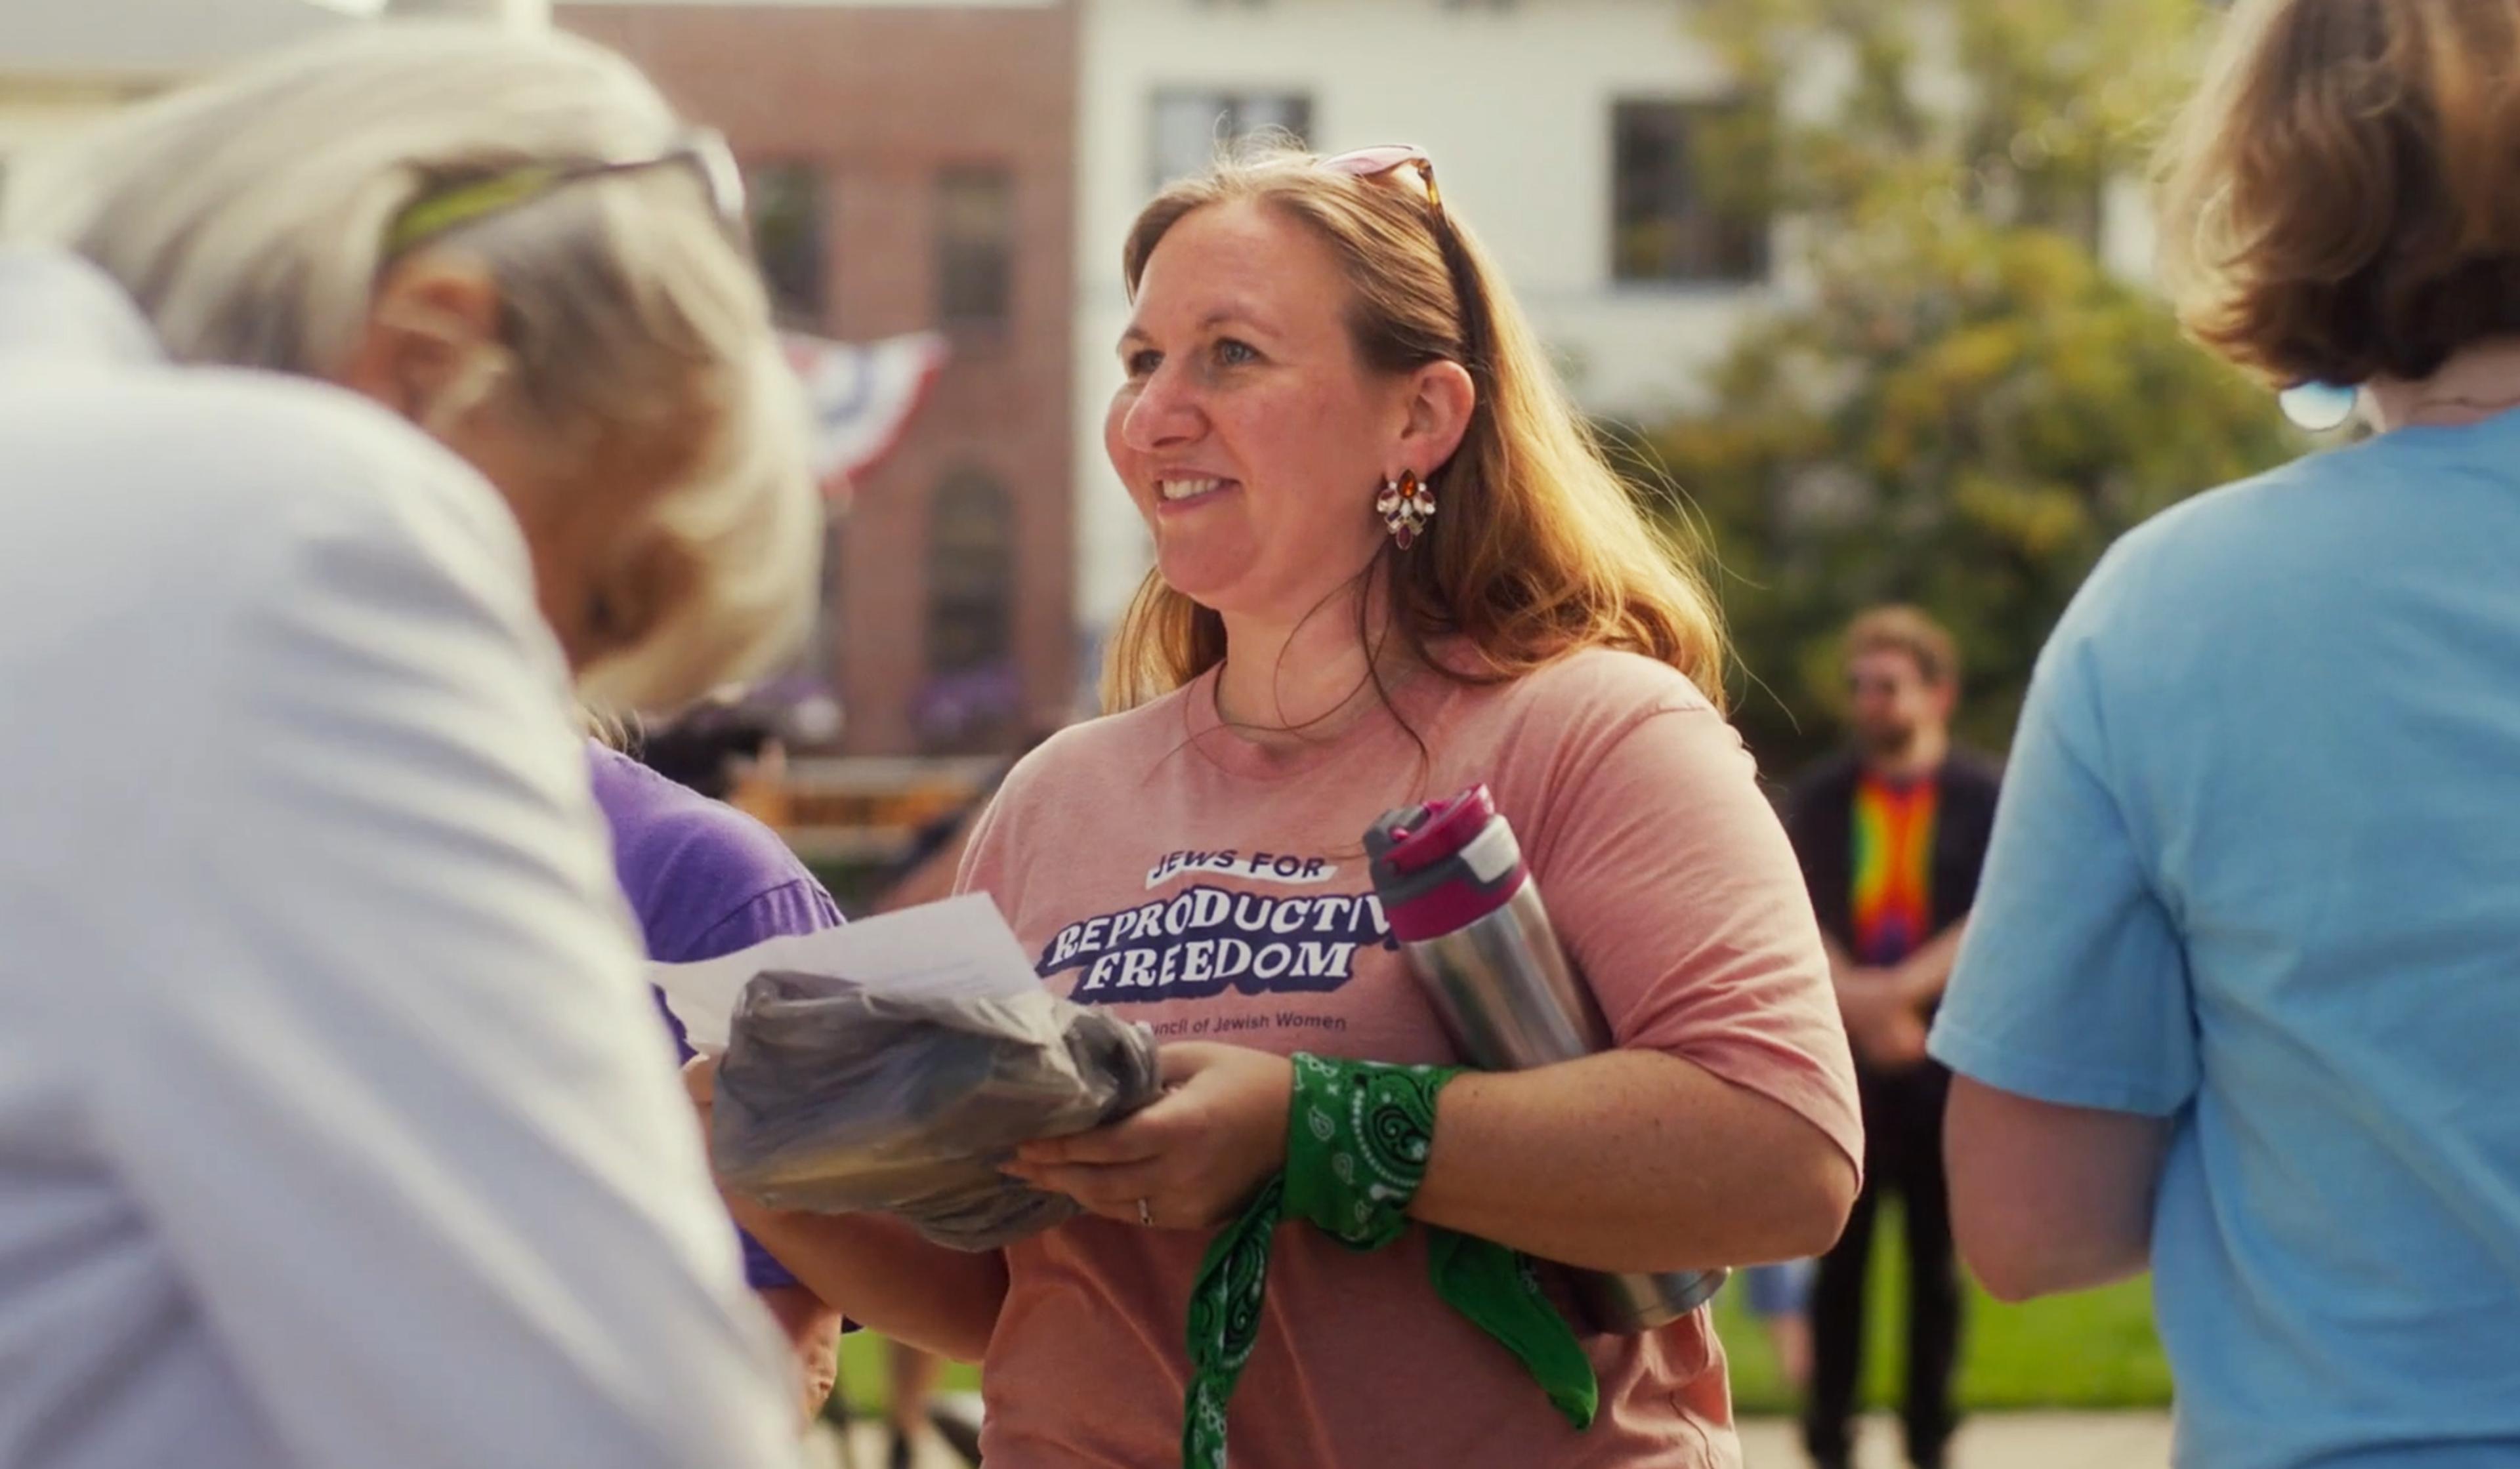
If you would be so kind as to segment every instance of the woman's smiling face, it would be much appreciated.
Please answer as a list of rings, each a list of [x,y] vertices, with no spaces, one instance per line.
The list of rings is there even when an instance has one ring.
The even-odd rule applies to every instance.
[[[1173,225],[1148,258],[1120,350],[1126,375],[1105,418],[1105,451],[1153,534],[1159,570],[1169,586],[1215,611],[1292,624],[1325,602],[1372,562],[1384,532],[1372,505],[1409,424],[1410,378],[1375,374],[1360,360],[1349,325],[1351,290],[1329,246],[1299,222],[1252,201],[1237,201],[1200,207]]]

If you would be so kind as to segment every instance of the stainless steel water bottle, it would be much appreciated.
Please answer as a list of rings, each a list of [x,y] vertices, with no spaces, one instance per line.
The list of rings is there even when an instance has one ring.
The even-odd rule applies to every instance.
[[[1446,801],[1385,813],[1366,835],[1372,881],[1388,925],[1452,1038],[1472,1066],[1486,1070],[1518,1070],[1568,1061],[1608,1048],[1612,1039],[1599,1010],[1568,963],[1511,828],[1482,784]],[[1573,1271],[1578,1298],[1594,1325],[1610,1333],[1635,1334],[1676,1321],[1712,1297],[1729,1272],[1719,1269],[1700,1272],[1626,1273]]]

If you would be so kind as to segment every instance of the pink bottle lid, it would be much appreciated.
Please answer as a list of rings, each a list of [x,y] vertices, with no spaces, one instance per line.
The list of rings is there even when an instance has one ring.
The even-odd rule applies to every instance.
[[[1499,815],[1489,790],[1480,784],[1447,800],[1387,813],[1377,820],[1366,838],[1373,883],[1392,933],[1404,942],[1419,942],[1461,929],[1507,905],[1529,877],[1510,825]]]

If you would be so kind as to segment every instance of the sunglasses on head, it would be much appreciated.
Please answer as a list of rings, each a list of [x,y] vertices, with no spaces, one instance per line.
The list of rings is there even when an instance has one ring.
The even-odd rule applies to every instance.
[[[710,207],[731,240],[748,251],[744,189],[741,171],[723,136],[713,130],[693,129],[659,153],[621,159],[530,164],[459,183],[427,194],[406,208],[387,226],[383,256],[389,260],[455,230],[538,200],[575,183],[665,167],[689,167],[702,186]]]
[[[1410,145],[1380,145],[1347,153],[1324,160],[1321,167],[1368,180],[1383,177],[1403,167],[1415,166],[1422,180],[1428,203],[1437,219],[1442,220],[1444,212],[1431,158],[1419,148]]]
[[[1462,313],[1465,350],[1473,363],[1486,361],[1485,304],[1472,288],[1473,275],[1444,206],[1431,157],[1418,146],[1393,144],[1356,150],[1321,160],[1320,167],[1367,181],[1380,180],[1413,166],[1422,183],[1429,213],[1430,228]]]

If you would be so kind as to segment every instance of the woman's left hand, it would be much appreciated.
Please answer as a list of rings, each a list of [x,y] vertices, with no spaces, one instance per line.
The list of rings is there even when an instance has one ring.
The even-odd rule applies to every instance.
[[[1154,1103],[1120,1123],[1093,1132],[1026,1144],[1003,1171],[1035,1186],[1069,1196],[1094,1213],[1119,1222],[1184,1229],[1212,1227],[1232,1220],[1268,1179],[1283,1167],[1293,1079],[1292,1063],[1285,1057],[1234,1046],[1189,1043],[1164,1046],[1158,1055],[1165,1091]]]

